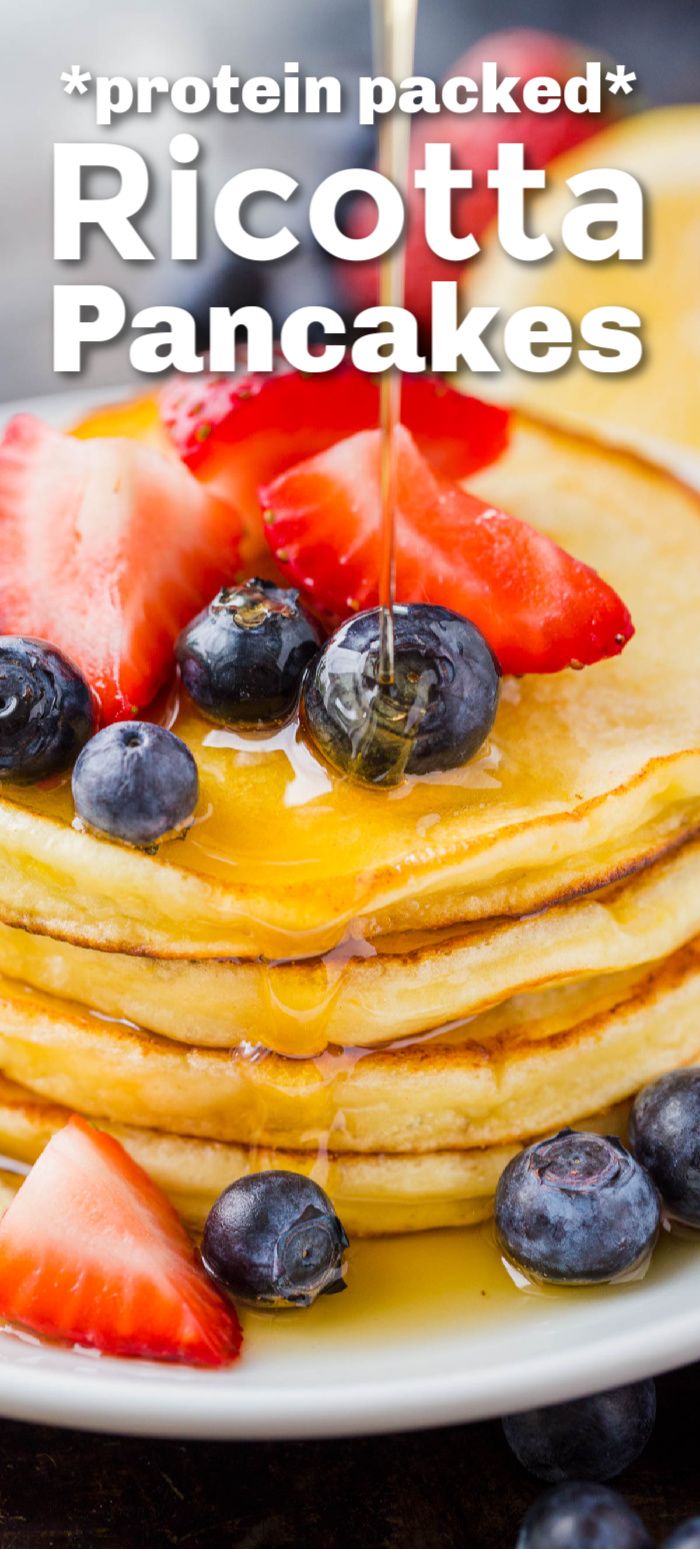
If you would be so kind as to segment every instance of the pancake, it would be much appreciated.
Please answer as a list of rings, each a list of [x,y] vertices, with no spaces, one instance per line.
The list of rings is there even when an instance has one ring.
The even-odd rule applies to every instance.
[[[185,840],[166,844],[153,857],[74,830],[70,785],[7,789],[0,805],[0,914],[5,921],[97,948],[178,958],[237,957],[299,958],[332,949],[356,921],[371,940],[385,931],[436,926],[503,914],[516,916],[632,872],[660,848],[692,834],[700,813],[700,702],[697,695],[697,614],[694,579],[700,567],[698,500],[686,489],[636,459],[521,421],[503,457],[469,481],[475,492],[533,522],[604,573],[631,606],[638,634],[619,658],[586,670],[506,682],[491,745],[464,769],[407,782],[391,793],[364,790],[328,773],[289,730],[251,745],[183,709],[175,726],[197,756],[202,790],[197,821]]]
[[[509,312],[532,306],[558,307],[574,321],[598,306],[623,305],[641,317],[645,356],[638,368],[621,374],[592,373],[574,358],[561,372],[538,374],[520,372],[503,359],[501,372],[479,379],[483,394],[552,420],[591,430],[599,439],[632,446],[695,481],[700,473],[700,334],[697,323],[697,277],[700,266],[700,106],[665,107],[626,118],[550,164],[547,193],[536,195],[535,228],[548,234],[557,249],[544,264],[526,264],[510,259],[498,242],[494,227],[478,262],[467,269],[469,305],[499,304]],[[584,262],[568,253],[560,241],[561,219],[573,202],[565,180],[596,166],[632,171],[644,189],[647,216],[644,261]],[[473,392],[473,379],[464,374],[464,391]]]
[[[120,1125],[103,1124],[164,1189],[188,1224],[200,1229],[216,1197],[235,1179],[266,1168],[285,1168],[311,1175],[327,1190],[350,1236],[365,1236],[476,1224],[491,1215],[493,1198],[500,1173],[518,1149],[511,1146],[410,1157],[333,1155],[243,1148]],[[0,1149],[9,1155],[0,1159],[0,1211],[6,1208],[22,1177],[2,1167],[14,1158],[31,1164],[55,1132],[69,1119],[69,1110],[38,1097],[0,1075]],[[586,1121],[586,1128],[624,1134],[626,1111],[622,1108]]]
[[[185,1044],[228,1048],[247,1041],[293,1057],[319,1054],[330,1044],[366,1047],[414,1035],[473,1014],[528,990],[576,977],[614,973],[662,958],[700,933],[700,841],[696,841],[623,883],[527,919],[378,938],[375,952],[359,941],[323,959],[273,965],[260,962],[179,962],[100,952],[0,925],[0,973],[114,1018],[124,1019]]]
[[[519,997],[448,1031],[377,1051],[329,1050],[315,1060],[291,1060],[255,1047],[226,1051],[186,1046],[87,1013],[80,1007],[6,981],[0,982],[0,1066],[9,1078],[46,1097],[97,1118],[218,1141],[295,1150],[411,1154],[511,1143],[625,1099],[651,1078],[700,1056],[700,938],[651,968],[579,982]]]

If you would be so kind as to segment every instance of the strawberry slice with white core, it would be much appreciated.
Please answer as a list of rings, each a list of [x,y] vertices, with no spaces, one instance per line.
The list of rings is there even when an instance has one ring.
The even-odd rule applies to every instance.
[[[0,1316],[49,1337],[58,1338],[116,1356],[133,1356],[214,1366],[230,1363],[240,1351],[242,1335],[235,1311],[214,1287],[199,1264],[189,1238],[167,1198],[117,1140],[75,1115],[49,1142],[0,1221]]]
[[[555,672],[570,665],[585,665],[619,653],[634,631],[629,612],[614,590],[591,569],[530,525],[437,478],[404,425],[397,429],[396,600],[440,604],[466,616],[482,631],[505,673]],[[380,567],[380,435],[375,431],[358,434],[289,470],[261,492],[268,543],[284,576],[301,588],[316,611],[336,620],[377,605]]]
[[[183,627],[223,584],[234,580],[239,561],[240,524],[230,507],[213,496],[176,460],[138,442],[114,438],[80,440],[64,435],[29,414],[12,419],[0,444],[0,632],[42,637],[61,649],[80,669],[96,697],[102,723],[132,717],[148,705],[172,668],[174,640]]]
[[[271,374],[190,379],[175,378],[161,391],[161,415],[178,451],[198,478],[230,502],[251,524],[259,523],[258,489],[292,465],[357,432],[375,427],[379,422],[379,382],[347,364],[327,374],[305,375],[287,368]],[[440,476],[459,480],[498,457],[507,443],[509,412],[460,393],[435,376],[404,377],[402,384],[402,419],[415,436],[420,449]]]

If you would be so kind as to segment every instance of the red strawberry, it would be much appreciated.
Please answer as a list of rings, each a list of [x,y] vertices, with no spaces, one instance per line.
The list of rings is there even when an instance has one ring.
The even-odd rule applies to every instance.
[[[174,379],[161,394],[161,415],[182,458],[207,485],[229,501],[251,523],[259,525],[259,487],[305,457],[325,450],[338,440],[379,424],[379,389],[376,381],[348,365],[328,374],[306,376],[288,369],[271,374],[201,379]],[[508,412],[459,393],[434,376],[404,377],[402,385],[402,418],[437,471],[444,477],[459,479],[494,460],[507,444]]]
[[[191,1242],[167,1198],[117,1141],[75,1115],[50,1141],[0,1221],[0,1316],[45,1335],[96,1348],[109,1355],[134,1356],[220,1366],[237,1356],[243,1338],[235,1312],[214,1287],[197,1262]]]
[[[28,414],[12,419],[0,444],[0,632],[42,636],[63,650],[83,672],[97,700],[103,723],[131,717],[148,705],[171,668],[173,643],[182,626],[207,602],[222,583],[232,579],[238,566],[239,524],[229,507],[206,492],[181,463],[137,442],[118,439],[78,440],[61,434]]]
[[[624,99],[608,97],[600,114],[574,113],[563,104],[549,114],[537,114],[522,107],[518,114],[482,114],[479,108],[461,116],[444,110],[418,118],[411,139],[410,170],[407,185],[406,306],[428,327],[431,313],[431,282],[438,280],[454,280],[464,277],[465,263],[439,259],[427,245],[424,229],[424,192],[414,188],[414,172],[424,166],[425,143],[450,143],[453,167],[473,170],[473,189],[455,191],[453,198],[453,231],[460,236],[471,232],[479,240],[497,213],[497,192],[487,187],[487,171],[495,166],[499,141],[524,143],[526,166],[545,169],[552,160],[606,127],[625,108]],[[522,98],[522,83],[543,74],[563,84],[572,75],[583,73],[588,55],[581,45],[563,37],[529,28],[515,28],[496,32],[478,41],[452,65],[447,75],[479,80],[483,61],[496,61],[500,76],[519,76],[521,84],[512,93],[517,101]],[[376,263],[343,263],[342,279],[356,306],[369,306],[378,300],[378,273]],[[352,236],[366,235],[376,224],[376,210],[371,200],[359,198],[349,218]]]
[[[440,484],[404,426],[398,429],[396,537],[398,600],[439,603],[469,617],[485,635],[505,673],[552,672],[574,663],[588,664],[618,653],[634,631],[629,613],[615,592],[593,570],[526,523],[492,507],[453,484]],[[377,605],[380,537],[379,432],[361,433],[296,466],[261,492],[269,544],[283,573],[305,591],[314,608],[337,618]]]

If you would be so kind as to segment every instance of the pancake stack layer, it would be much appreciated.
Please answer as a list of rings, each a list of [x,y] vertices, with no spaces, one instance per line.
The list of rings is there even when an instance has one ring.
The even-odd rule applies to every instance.
[[[695,579],[700,572],[700,506],[690,491],[636,460],[521,420],[503,457],[470,482],[475,492],[539,526],[606,575],[631,608],[638,634],[618,659],[584,671],[506,682],[491,743],[465,769],[409,781],[392,793],[366,791],[329,773],[291,727],[252,743],[182,708],[176,724],[200,765],[201,803],[191,832],[148,856],[75,829],[69,783],[4,791],[0,820],[0,1150],[29,1162],[73,1109],[117,1133],[195,1224],[229,1181],[251,1170],[275,1166],[302,1169],[327,1187],[350,1233],[369,1234],[475,1222],[488,1214],[500,1170],[523,1142],[569,1123],[621,1126],[625,1101],[649,1078],[700,1057],[700,710]]]

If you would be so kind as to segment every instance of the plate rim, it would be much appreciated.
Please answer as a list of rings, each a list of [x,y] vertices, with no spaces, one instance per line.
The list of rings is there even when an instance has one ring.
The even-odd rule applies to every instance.
[[[572,1349],[565,1360],[558,1348],[534,1361],[527,1356],[479,1370],[476,1380],[462,1368],[430,1378],[422,1375],[338,1383],[273,1385],[267,1380],[236,1388],[237,1366],[215,1373],[187,1368],[157,1370],[157,1365],[107,1358],[77,1358],[74,1352],[65,1351],[66,1371],[44,1365],[38,1344],[31,1365],[5,1361],[0,1343],[0,1411],[6,1418],[103,1432],[187,1439],[293,1440],[375,1434],[425,1429],[482,1420],[599,1391],[602,1371],[606,1388],[656,1375],[700,1358],[700,1298],[695,1295],[694,1306],[621,1334],[618,1328]],[[51,1356],[63,1362],[64,1354],[51,1347]],[[83,1373],[76,1370],[78,1359],[88,1362]]]

